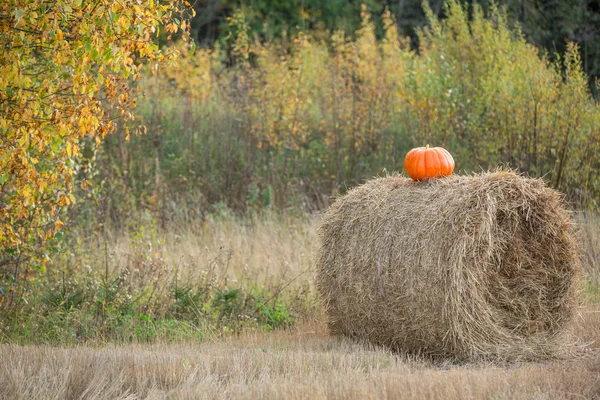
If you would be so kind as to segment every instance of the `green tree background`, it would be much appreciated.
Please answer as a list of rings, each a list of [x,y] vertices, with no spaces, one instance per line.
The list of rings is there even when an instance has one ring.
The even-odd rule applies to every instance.
[[[210,45],[219,40],[223,40],[229,32],[229,28],[225,21],[236,9],[243,8],[253,34],[263,39],[271,40],[280,36],[284,31],[290,38],[300,31],[320,31],[325,39],[333,29],[343,29],[348,34],[353,34],[360,26],[360,6],[364,3],[373,14],[379,28],[377,34],[382,35],[380,16],[386,7],[392,11],[397,22],[400,34],[411,36],[413,48],[418,44],[416,29],[427,25],[427,19],[423,11],[422,0],[253,0],[246,1],[233,0],[200,0],[194,4],[197,14],[191,22],[193,36],[201,44]],[[483,0],[460,0],[462,4],[472,9],[475,4],[481,5],[485,11],[493,4],[506,8],[514,26],[518,24],[529,41],[542,49],[547,51],[551,58],[556,54],[564,54],[568,42],[574,42],[579,45],[584,69],[592,84],[600,75],[600,2],[588,0],[501,0],[497,1]],[[445,12],[442,0],[425,0],[436,15],[443,17]]]

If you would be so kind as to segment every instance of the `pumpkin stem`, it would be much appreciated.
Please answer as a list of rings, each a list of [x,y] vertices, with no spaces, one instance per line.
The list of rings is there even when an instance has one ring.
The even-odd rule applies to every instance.
[[[426,149],[429,149],[429,144],[427,144],[426,147]]]

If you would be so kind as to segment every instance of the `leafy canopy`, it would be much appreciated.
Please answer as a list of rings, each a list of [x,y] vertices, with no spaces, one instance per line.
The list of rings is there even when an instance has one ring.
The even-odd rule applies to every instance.
[[[142,61],[150,62],[154,71],[165,61],[173,60],[177,55],[176,51],[162,52],[155,42],[162,26],[166,35],[189,30],[185,19],[189,4],[180,0],[154,1],[94,0],[7,0],[0,3],[0,43],[3,49],[0,55],[0,252],[0,263],[28,254],[44,255],[39,246],[60,231],[62,223],[57,217],[58,211],[76,201],[71,193],[74,184],[86,185],[75,181],[80,139],[86,135],[98,141],[114,129],[116,118],[133,119],[132,109],[136,102],[131,94],[132,82],[139,78]]]

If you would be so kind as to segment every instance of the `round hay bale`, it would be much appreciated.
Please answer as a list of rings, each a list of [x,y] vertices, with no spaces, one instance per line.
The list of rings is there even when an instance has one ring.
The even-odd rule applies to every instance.
[[[570,216],[559,193],[547,187],[542,180],[526,178],[509,171],[498,171],[469,176],[454,176],[417,182],[399,176],[374,179],[342,196],[327,211],[319,230],[321,243],[317,263],[317,286],[325,305],[331,332],[360,338],[405,352],[437,357],[451,357],[459,359],[538,359],[556,356],[561,346],[561,334],[576,308],[575,282],[580,269]]]

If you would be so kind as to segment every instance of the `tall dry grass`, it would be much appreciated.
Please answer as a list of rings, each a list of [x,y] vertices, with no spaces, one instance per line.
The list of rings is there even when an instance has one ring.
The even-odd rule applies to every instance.
[[[319,318],[321,311],[311,279],[314,270],[312,259],[316,244],[316,218],[307,216],[287,216],[268,213],[243,220],[227,214],[215,214],[202,221],[175,229],[163,230],[150,220],[131,231],[106,231],[100,235],[90,237],[73,231],[65,242],[65,252],[57,254],[43,273],[24,270],[0,307],[0,342],[66,344],[119,342],[194,341],[205,340],[250,329],[271,329],[292,324],[297,320]]]
[[[171,283],[176,279],[181,284],[192,284],[207,281],[218,287],[234,287],[248,283],[271,288],[280,288],[285,285],[291,293],[305,287],[312,272],[312,259],[316,243],[316,217],[300,217],[266,214],[261,217],[242,219],[231,216],[209,218],[179,229],[164,231],[155,226],[142,226],[138,231],[130,232],[116,231],[78,248],[84,250],[76,257],[71,259],[71,263],[89,266],[93,274],[104,274],[105,260],[109,266],[109,273],[127,271],[132,285],[146,286],[153,281]],[[156,287],[156,312],[160,309],[160,297],[165,289]],[[105,255],[103,250],[104,240],[107,241],[108,251]],[[91,247],[101,251],[88,252]]]
[[[586,271],[587,277],[593,282],[600,283],[600,216],[593,213],[585,212],[580,214],[579,214],[577,219],[579,230],[579,239],[582,250],[581,254],[582,258],[582,263]]]
[[[2,304],[0,323],[0,342],[67,344],[117,342],[195,341],[206,340],[249,329],[271,328],[303,320],[320,320],[323,316],[313,281],[315,274],[314,259],[317,242],[316,231],[320,216],[282,215],[267,213],[246,220],[222,213],[209,216],[204,220],[164,230],[150,219],[141,221],[137,229],[113,231],[90,237],[74,229],[65,243],[67,251],[56,256],[45,272],[33,274],[27,270],[21,271],[18,281],[7,289],[16,291],[11,302],[11,291]],[[597,216],[582,213],[577,216],[579,231],[578,239],[585,267],[583,297],[588,301],[600,301],[599,244],[600,223]],[[256,325],[254,315],[264,301],[270,308],[265,313],[282,312],[280,320]]]

